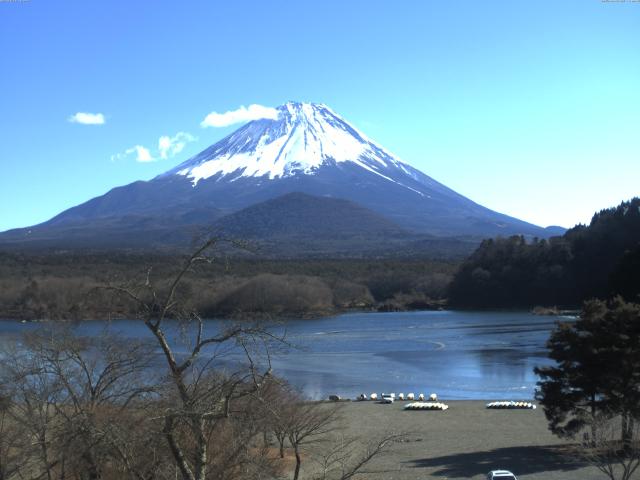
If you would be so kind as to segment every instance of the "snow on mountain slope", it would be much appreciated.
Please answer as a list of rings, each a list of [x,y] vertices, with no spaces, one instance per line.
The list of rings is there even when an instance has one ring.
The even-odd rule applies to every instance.
[[[265,119],[251,122],[205,151],[168,172],[164,175],[176,174],[185,176],[191,180],[194,186],[200,181],[218,175],[229,182],[245,177],[267,177],[271,180],[299,175],[314,175],[322,166],[350,162],[391,182],[403,184],[390,176],[394,171],[417,179],[413,169],[364,135],[324,104],[290,102],[278,107],[279,115],[277,120]],[[402,185],[422,195],[423,193],[408,186]]]

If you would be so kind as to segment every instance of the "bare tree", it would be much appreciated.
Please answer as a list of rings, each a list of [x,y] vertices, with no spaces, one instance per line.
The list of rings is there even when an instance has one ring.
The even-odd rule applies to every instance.
[[[22,433],[21,437],[13,439],[13,448],[20,448],[23,459],[22,468],[34,478],[43,478],[50,480],[55,477],[54,471],[61,461],[53,451],[58,428],[58,422],[55,405],[61,399],[61,389],[58,380],[46,373],[46,368],[42,359],[31,355],[27,350],[15,348],[2,354],[2,384],[5,388],[7,396],[11,399],[11,407],[8,411],[7,421],[15,425]]]
[[[375,458],[387,453],[393,445],[406,437],[405,433],[385,433],[378,440],[367,443],[356,437],[347,437],[335,435],[326,442],[329,447],[323,451],[317,452],[312,458],[319,467],[319,473],[313,476],[313,480],[348,480],[365,473],[364,468]],[[365,447],[361,448],[364,442]]]
[[[296,462],[293,479],[298,480],[299,477],[303,451],[318,443],[327,441],[328,434],[337,427],[336,423],[338,419],[338,405],[334,404],[328,405],[316,402],[305,402],[295,398],[291,403],[291,407],[287,412],[287,437],[294,451]]]
[[[284,458],[286,445],[291,448],[295,456],[295,467],[292,479],[302,478],[301,468],[303,458],[310,458],[312,465],[304,475],[315,480],[346,480],[361,474],[363,470],[372,460],[388,451],[393,444],[406,436],[402,433],[381,433],[380,438],[372,442],[367,442],[357,437],[351,437],[344,434],[341,414],[342,406],[335,403],[313,402],[305,399],[284,381],[270,384],[270,393],[265,398],[266,415],[269,419],[272,432],[278,443],[280,458]]]
[[[22,464],[22,454],[19,447],[21,446],[21,433],[13,421],[11,421],[11,416],[10,412],[13,407],[11,399],[5,392],[0,392],[0,480],[5,480],[13,477],[19,474]]]
[[[12,424],[19,426],[23,434],[21,451],[23,467],[30,478],[62,478],[93,479],[104,478],[115,469],[121,473],[120,478],[149,478],[127,461],[133,455],[127,445],[133,433],[131,417],[136,405],[154,392],[154,382],[141,380],[149,371],[149,349],[143,344],[124,341],[111,335],[104,335],[90,341],[76,337],[67,331],[55,329],[29,335],[23,340],[21,349],[3,358],[2,367],[3,383],[8,386],[12,402],[9,417]],[[147,458],[145,472],[152,465]]]
[[[187,258],[184,264],[162,291],[155,283],[150,269],[143,284],[112,286],[107,288],[123,295],[137,304],[139,317],[153,336],[162,353],[168,372],[168,388],[165,392],[163,411],[158,417],[163,423],[161,431],[183,480],[205,480],[214,460],[216,460],[216,479],[238,471],[239,465],[247,465],[248,441],[259,433],[250,428],[241,435],[230,435],[242,425],[247,426],[245,420],[250,408],[246,402],[260,393],[264,380],[271,375],[267,344],[275,338],[258,324],[233,324],[212,333],[208,332],[201,317],[181,302],[178,293],[181,282],[198,263],[213,261],[206,253],[216,245],[218,239],[210,239]],[[178,355],[172,343],[167,323],[170,319],[179,322],[183,339],[182,352]],[[243,355],[243,365],[239,365],[235,356],[237,368],[225,369],[224,357],[232,358],[239,353]],[[235,439],[230,451],[224,440]],[[223,459],[218,458],[221,452],[229,453]],[[219,469],[226,464],[224,472]]]
[[[624,421],[629,419],[622,419],[618,416],[600,414],[595,418],[591,436],[586,433],[581,444],[576,449],[576,455],[597,468],[611,480],[629,480],[640,466],[640,427],[636,420],[630,428]],[[623,430],[626,434],[623,440]]]
[[[27,343],[30,347],[31,352],[43,360],[45,367],[45,372],[58,380],[63,398],[54,405],[61,423],[62,442],[73,455],[66,456],[74,462],[66,461],[67,469],[74,469],[78,478],[98,479],[103,477],[106,467],[119,452],[117,438],[113,434],[125,411],[135,401],[153,394],[156,382],[142,380],[143,373],[148,374],[150,366],[150,350],[146,344],[134,342],[125,342],[120,338],[110,335],[99,336],[91,342],[68,334],[59,337],[30,339]]]
[[[259,415],[262,420],[261,425],[262,426],[263,446],[267,449],[270,445],[270,436],[273,435],[278,445],[278,454],[281,459],[285,459],[285,451],[289,422],[288,412],[291,408],[292,398],[292,390],[290,386],[286,381],[275,376],[271,376],[268,380],[264,382],[259,398],[258,409]]]

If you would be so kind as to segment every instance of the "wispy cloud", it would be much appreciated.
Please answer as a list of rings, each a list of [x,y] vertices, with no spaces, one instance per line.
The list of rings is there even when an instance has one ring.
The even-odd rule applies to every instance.
[[[247,122],[252,120],[263,119],[278,119],[278,111],[277,109],[256,104],[252,104],[247,107],[242,106],[236,110],[223,113],[213,112],[209,113],[201,123],[201,127],[224,127],[239,123]]]
[[[125,155],[129,155],[135,152],[136,154],[136,161],[144,163],[156,161],[158,159],[153,157],[149,149],[145,148],[146,147],[139,145],[130,148],[125,151]]]
[[[105,124],[105,118],[104,114],[100,113],[94,113],[78,112],[68,118],[68,121],[72,123],[77,123],[87,125],[101,125]]]
[[[147,163],[172,158],[181,152],[185,147],[189,143],[197,140],[197,138],[186,132],[179,132],[172,137],[165,135],[160,137],[158,141],[158,147],[157,152],[152,152],[152,150],[142,145],[136,145],[127,149],[123,152],[111,155],[111,162],[124,159],[130,156],[135,155],[136,162]]]
[[[173,157],[178,154],[183,150],[187,143],[195,141],[197,138],[186,132],[178,132],[175,136],[171,137],[167,136],[162,136],[159,138],[158,145],[159,154],[160,158],[165,159]]]

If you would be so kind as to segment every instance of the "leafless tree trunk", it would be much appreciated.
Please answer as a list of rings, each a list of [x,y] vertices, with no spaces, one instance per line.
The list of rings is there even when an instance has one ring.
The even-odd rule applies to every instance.
[[[302,449],[307,450],[310,446],[325,441],[330,432],[337,429],[339,406],[335,404],[330,405],[314,402],[306,402],[291,392],[289,399],[279,410],[275,410],[276,417],[274,422],[277,430],[285,433],[294,452],[296,462],[293,479],[298,480],[302,463]]]
[[[173,404],[167,408],[163,415],[164,421],[162,432],[183,480],[205,480],[210,460],[209,448],[222,449],[213,434],[218,421],[247,413],[234,410],[234,405],[244,399],[259,395],[264,379],[269,377],[271,371],[266,346],[273,337],[258,325],[232,325],[211,335],[206,332],[205,324],[198,314],[181,303],[177,294],[181,281],[198,263],[212,261],[207,252],[216,245],[217,239],[210,239],[194,252],[170,281],[166,290],[162,292],[154,285],[150,269],[143,285],[128,285],[107,287],[111,290],[124,295],[138,305],[139,316],[155,339],[162,352],[175,395]],[[245,355],[246,367],[224,375],[208,375],[221,367],[216,363],[217,357],[210,352],[202,358],[207,347],[218,351],[233,347]],[[180,322],[184,337],[190,340],[188,351],[178,358],[170,341],[166,326],[170,319]],[[266,361],[263,366],[255,361],[255,355],[265,354]]]
[[[345,480],[358,476],[373,459],[385,453],[397,442],[407,435],[403,433],[381,433],[380,438],[368,443],[356,437],[348,437],[342,434],[343,427],[340,414],[342,406],[334,403],[312,402],[306,400],[283,380],[273,377],[266,383],[261,400],[261,410],[278,442],[280,459],[285,457],[285,441],[289,445],[296,460],[293,475],[293,479],[308,478],[315,480]],[[302,470],[302,463],[305,458],[310,459],[316,468],[310,468],[308,472]]]
[[[394,444],[406,437],[406,433],[384,433],[375,441],[367,443],[358,438],[347,438],[343,436],[334,436],[327,442],[329,448],[316,453],[313,458],[320,467],[320,472],[314,476],[312,480],[348,480],[362,474],[365,468],[373,459],[385,454],[392,448]],[[364,449],[360,448],[364,442]]]

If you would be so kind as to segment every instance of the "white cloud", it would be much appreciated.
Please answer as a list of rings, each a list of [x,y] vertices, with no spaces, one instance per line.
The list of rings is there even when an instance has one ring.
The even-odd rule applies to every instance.
[[[101,113],[94,113],[78,112],[68,118],[68,121],[72,123],[77,123],[87,125],[101,125],[105,124],[105,116]]]
[[[146,147],[139,145],[130,148],[125,151],[125,155],[129,155],[135,152],[136,154],[136,161],[144,163],[156,161],[158,159],[153,157],[149,149],[145,148]]]
[[[173,157],[178,154],[183,150],[187,143],[195,141],[196,138],[188,133],[184,132],[178,132],[175,136],[171,137],[167,136],[162,136],[159,138],[158,145],[159,154],[160,158],[165,159]]]
[[[238,123],[242,123],[259,119],[272,119],[274,120],[278,118],[278,111],[277,109],[256,104],[252,104],[247,108],[242,106],[236,110],[223,113],[210,112],[201,123],[201,127],[224,127]]]
[[[181,152],[185,147],[189,143],[197,140],[197,138],[186,132],[179,132],[172,137],[168,136],[161,136],[158,141],[158,149],[156,154],[152,150],[141,145],[136,145],[127,149],[123,152],[111,155],[111,161],[114,162],[128,157],[135,154],[135,159],[137,162],[146,163],[172,158]]]

